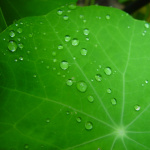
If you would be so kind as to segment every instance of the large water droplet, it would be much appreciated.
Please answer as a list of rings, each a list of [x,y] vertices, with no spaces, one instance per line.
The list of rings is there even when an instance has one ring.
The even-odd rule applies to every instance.
[[[22,28],[18,28],[17,31],[18,33],[22,33]]]
[[[136,111],[139,111],[141,107],[139,105],[135,105],[134,108]]]
[[[63,12],[60,8],[57,12],[58,15],[62,15]]]
[[[64,48],[63,47],[62,45],[58,45],[58,49],[60,50]]]
[[[61,69],[65,70],[68,69],[69,65],[67,61],[65,61],[65,60],[61,62],[60,65]]]
[[[68,42],[71,40],[71,37],[68,35],[65,36],[65,41]]]
[[[76,86],[77,86],[77,89],[81,92],[85,92],[87,89],[87,84],[85,82],[81,81],[79,82],[78,82]]]
[[[102,78],[100,74],[96,74],[95,77],[95,78],[99,83],[102,79]]]
[[[22,43],[19,43],[18,46],[21,50],[24,46]]]
[[[148,28],[149,28],[149,23],[145,23],[145,27]]]
[[[82,120],[81,117],[77,117],[76,120],[79,124]]]
[[[86,54],[87,56],[87,51],[84,47],[82,50],[81,48],[81,55],[85,56]]]
[[[88,95],[88,100],[89,102],[93,102],[94,101],[94,97],[90,95],[89,97]]]
[[[111,89],[109,89],[111,88],[107,89],[107,93],[111,94],[109,93],[111,93]]]
[[[17,48],[17,46],[16,42],[12,41],[9,41],[8,45],[8,49],[12,52],[15,52]]]
[[[110,15],[106,15],[106,19],[110,20],[108,19],[110,19]]]
[[[91,130],[93,128],[93,124],[91,122],[87,122],[85,123],[85,127],[87,130]]]
[[[66,15],[64,15],[63,18],[65,21],[69,19],[70,18]]]
[[[68,79],[66,83],[68,86],[71,86],[73,83],[72,79]]]
[[[107,75],[111,75],[112,72],[110,67],[106,67],[104,70],[105,74]]]
[[[112,105],[116,105],[117,103],[116,99],[115,98],[111,99],[111,101]]]
[[[75,4],[71,4],[67,7],[70,9],[75,9],[76,7],[76,5]]]
[[[85,28],[83,31],[84,35],[88,35],[89,33],[89,29]]]
[[[11,30],[9,34],[10,36],[11,37],[15,37],[15,33],[12,29],[12,32]]]
[[[72,41],[72,44],[73,46],[77,46],[79,44],[79,40],[76,38],[75,37]]]

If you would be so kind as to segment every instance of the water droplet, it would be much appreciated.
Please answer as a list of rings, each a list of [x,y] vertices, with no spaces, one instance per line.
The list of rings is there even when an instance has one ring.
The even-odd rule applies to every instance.
[[[22,43],[19,43],[18,46],[21,50],[23,47],[24,47]]]
[[[68,35],[65,36],[65,41],[68,42],[71,40],[71,37]]]
[[[85,28],[83,32],[85,34],[83,35],[88,35],[89,33],[89,29]]]
[[[73,46],[77,46],[79,44],[79,40],[76,38],[75,37],[72,41],[72,44]]]
[[[53,67],[53,71],[57,70],[55,69],[57,68]]]
[[[52,56],[56,56],[56,52],[54,50],[52,53]]]
[[[77,117],[76,120],[79,124],[82,120],[81,117]]]
[[[60,64],[61,69],[65,70],[68,69],[69,65],[67,61],[62,61]]]
[[[29,37],[33,37],[33,33],[32,35],[30,32]]]
[[[71,113],[68,111],[66,111],[66,114],[69,115]]]
[[[85,92],[87,89],[87,84],[85,82],[81,81],[79,82],[78,82],[76,86],[77,86],[77,89],[81,92]]]
[[[87,36],[86,38],[87,42],[89,39]]]
[[[68,86],[71,86],[73,83],[72,79],[68,79],[66,83]]]
[[[48,117],[46,120],[46,123],[49,123],[50,121],[50,119]]]
[[[12,29],[12,32],[11,30],[9,34],[10,36],[11,37],[15,37],[15,33]]]
[[[62,45],[58,45],[58,49],[60,50],[64,48],[63,47]]]
[[[107,67],[104,69],[104,71],[106,75],[111,75],[111,72],[112,74],[111,68]]]
[[[13,61],[17,62],[19,60],[16,59]]]
[[[94,101],[94,97],[90,95],[89,97],[88,95],[88,100],[89,102],[93,102]]]
[[[85,19],[83,21],[85,24],[87,20]]]
[[[135,105],[134,108],[136,111],[139,111],[141,107],[139,105]]]
[[[76,5],[75,4],[71,4],[67,7],[69,7],[69,9],[75,9],[76,7]]]
[[[60,8],[57,12],[58,15],[62,15],[63,12]]]
[[[79,18],[82,19],[85,17],[82,15],[80,15]]]
[[[22,28],[18,28],[17,31],[18,33],[22,33]]]
[[[95,78],[99,83],[102,79],[102,78],[100,74],[96,74],[95,77]]]
[[[19,58],[20,61],[23,61],[23,57],[21,55]]]
[[[145,80],[145,83],[148,83],[148,80]]]
[[[63,18],[65,21],[69,19],[70,18],[66,15],[64,16],[63,17]]]
[[[87,130],[91,130],[93,128],[93,124],[91,122],[87,122],[85,123],[85,127]]]
[[[107,90],[107,93],[111,94],[109,93],[111,93],[111,89],[109,87]]]
[[[35,78],[38,76],[35,74],[32,76]]]
[[[9,41],[8,45],[8,49],[12,52],[15,52],[17,48],[17,44],[13,41]]]
[[[27,54],[30,54],[30,51],[27,51]]]
[[[145,23],[145,27],[148,28],[149,28],[149,23]]]
[[[110,15],[106,15],[106,19],[110,20],[108,19],[110,19]]]
[[[25,144],[24,148],[27,149],[29,148],[29,145],[27,144]]]
[[[86,54],[87,56],[87,51],[84,47],[82,50],[81,48],[81,55],[85,56]]]
[[[18,41],[21,41],[21,38],[17,38]]]
[[[53,59],[54,64],[56,61],[57,63],[57,59]]]
[[[101,65],[99,65],[99,68],[101,68]]]
[[[116,105],[117,103],[116,99],[115,98],[111,99],[111,101],[112,105]]]

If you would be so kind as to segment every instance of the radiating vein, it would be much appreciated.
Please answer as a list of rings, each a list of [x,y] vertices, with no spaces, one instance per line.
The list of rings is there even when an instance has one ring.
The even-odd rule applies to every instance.
[[[41,99],[43,101],[51,102],[57,104],[68,108],[78,112],[86,116],[88,116],[88,117],[93,119],[109,127],[113,129],[115,129],[113,126],[104,121],[94,117],[95,116],[92,116],[84,112],[74,108],[70,106],[57,101],[47,98],[45,98],[37,96],[24,92],[17,90],[4,87],[0,86],[1,88],[12,91],[24,94],[35,98]]]
[[[126,137],[127,139],[137,144],[146,149],[150,150],[150,148],[142,144],[131,138],[127,136]]]
[[[113,150],[115,144],[117,140],[117,135],[114,139],[110,150]]]
[[[128,150],[124,141],[124,138],[122,138],[122,142],[125,149],[126,150]]]
[[[109,134],[102,136],[99,137],[86,142],[82,143],[78,145],[76,145],[72,147],[67,148],[64,150],[70,150],[75,148],[80,147],[93,142],[98,140],[101,139],[114,135],[113,134],[112,132],[111,134]]]
[[[102,101],[100,97],[95,89],[86,75],[83,71],[80,66],[76,60],[74,60],[77,67],[80,71],[91,87],[94,93],[98,99],[102,106],[107,115],[112,123],[116,126],[116,124],[110,115]],[[47,18],[47,16],[45,16],[45,18],[50,26],[53,30],[55,32],[53,27],[50,22]],[[67,47],[67,50],[73,59],[73,56],[69,49]],[[61,38],[56,34],[57,38],[63,43],[65,43],[61,40],[63,39],[59,39]]]
[[[125,94],[126,90],[125,88],[126,88],[125,82],[126,78],[126,76],[125,78],[126,73],[129,63],[131,53],[131,49],[133,37],[134,33],[133,35],[134,31],[135,25],[135,21],[134,24],[132,32],[130,41],[129,45],[129,49],[127,61],[124,72],[123,73],[123,93],[122,106],[121,117],[121,121],[120,122],[122,126],[123,122],[124,114],[125,104],[125,100],[126,98],[125,96],[126,92]]]
[[[126,126],[125,128],[128,128],[130,126],[141,117],[143,113],[147,111],[150,106],[150,103],[140,114],[127,125]]]

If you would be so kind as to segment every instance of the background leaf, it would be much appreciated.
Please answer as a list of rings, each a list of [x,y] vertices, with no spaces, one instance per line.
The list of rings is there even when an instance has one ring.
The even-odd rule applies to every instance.
[[[39,17],[31,17],[20,20],[15,24],[11,25],[0,37],[1,44],[0,61],[0,91],[1,95],[0,108],[0,149],[55,149],[63,149],[67,150],[72,149],[80,150],[95,149],[106,149],[119,150],[136,149],[143,150],[150,149],[150,129],[149,110],[150,104],[149,99],[150,95],[149,91],[150,87],[149,82],[150,73],[149,58],[150,54],[149,49],[149,40],[150,36],[149,25],[143,21],[138,21],[132,18],[127,14],[119,10],[111,8],[95,6],[75,8],[73,4],[52,11],[47,15]]]

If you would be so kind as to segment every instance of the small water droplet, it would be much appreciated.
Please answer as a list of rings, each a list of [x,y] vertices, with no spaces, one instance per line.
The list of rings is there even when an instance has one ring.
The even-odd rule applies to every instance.
[[[101,65],[99,65],[99,68],[101,68]]]
[[[111,94],[109,93],[111,93],[111,89],[109,87],[107,90],[107,93]]]
[[[21,38],[17,38],[18,41],[21,41]]]
[[[50,119],[48,117],[46,120],[46,123],[49,123],[50,121]]]
[[[72,45],[75,46],[79,45],[79,40],[76,38],[75,37],[72,41]]]
[[[55,67],[52,68],[54,72],[56,69]]]
[[[66,15],[64,15],[63,18],[65,21],[69,19],[70,18]]]
[[[66,114],[69,115],[71,113],[68,111],[66,111]]]
[[[65,36],[65,41],[68,42],[71,40],[71,37],[68,35]]]
[[[141,107],[139,105],[135,105],[134,108],[136,111],[139,111]]]
[[[76,60],[76,57],[73,57],[73,60]]]
[[[8,45],[8,49],[12,52],[15,52],[17,48],[17,46],[16,42],[12,41],[9,41]]]
[[[83,21],[85,24],[87,20],[85,19]]]
[[[24,146],[25,149],[28,149],[29,147],[28,143],[27,145],[26,143]]]
[[[19,58],[20,61],[23,61],[23,57],[21,55]]]
[[[73,83],[72,79],[68,79],[66,83],[68,86],[71,86]]]
[[[54,50],[52,53],[52,56],[56,56],[56,52]]]
[[[17,31],[18,33],[22,33],[22,28],[18,28]]]
[[[35,74],[32,76],[35,78],[38,76]]]
[[[27,51],[27,54],[30,54],[30,51]]]
[[[81,92],[85,92],[87,89],[87,84],[85,82],[81,81],[79,82],[78,82],[76,86],[77,86],[77,89]]]
[[[106,67],[104,70],[105,74],[107,75],[111,75],[112,72],[110,67]]]
[[[84,56],[87,55],[87,51],[84,47],[83,50],[82,48],[80,52],[82,53],[80,54]]]
[[[80,15],[79,18],[82,19],[85,17],[82,15]]]
[[[87,97],[89,102],[93,102],[94,101],[94,97],[90,95],[90,96]]]
[[[30,32],[29,37],[33,37],[33,33],[32,35]]]
[[[87,130],[91,130],[93,128],[93,124],[91,122],[87,122],[85,123],[85,127]]]
[[[21,50],[24,46],[22,43],[19,43],[18,46]]]
[[[10,36],[11,37],[15,37],[15,33],[12,29],[12,32],[11,30],[9,34]]]
[[[16,59],[13,61],[17,62],[19,60]]]
[[[87,42],[89,39],[89,37],[86,37]]]
[[[83,31],[84,35],[88,35],[89,33],[89,29],[85,28]]]
[[[62,15],[63,12],[60,8],[57,12],[58,15]]]
[[[148,80],[145,80],[145,83],[148,83]]]
[[[145,23],[145,27],[148,28],[149,28],[149,23]]]
[[[116,105],[117,103],[117,102],[115,98],[113,98],[112,100],[111,98],[111,103],[112,105]]]
[[[82,120],[81,117],[77,117],[76,120],[79,124]]]
[[[75,9],[76,7],[76,5],[75,4],[71,4],[67,7],[70,9]]]
[[[109,20],[110,19],[110,15],[106,15],[106,19]]]
[[[61,62],[60,65],[61,69],[65,70],[68,69],[69,65],[67,61],[65,61],[65,60]]]
[[[57,59],[53,59],[54,64],[56,61],[57,63]]]
[[[100,74],[96,74],[95,77],[95,78],[99,83],[102,79],[102,78]]]
[[[16,26],[18,26],[17,22],[15,25]]]
[[[64,48],[63,47],[62,45],[58,45],[58,49],[60,50]]]

